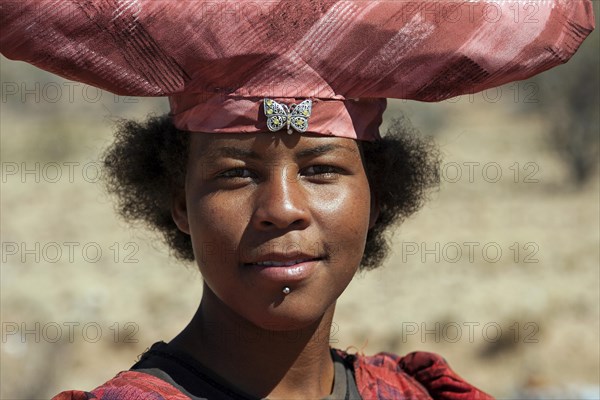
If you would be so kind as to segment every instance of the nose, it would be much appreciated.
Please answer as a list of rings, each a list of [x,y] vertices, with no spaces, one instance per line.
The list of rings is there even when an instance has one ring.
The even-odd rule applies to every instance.
[[[305,229],[310,223],[310,213],[307,201],[307,196],[300,180],[290,177],[284,169],[273,174],[269,179],[262,182],[258,185],[254,211],[251,222],[255,229],[260,230],[297,229]]]

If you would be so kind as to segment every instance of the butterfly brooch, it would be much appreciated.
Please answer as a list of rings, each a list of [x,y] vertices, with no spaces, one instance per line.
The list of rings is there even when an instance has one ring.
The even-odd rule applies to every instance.
[[[292,127],[299,132],[305,132],[308,128],[308,120],[311,115],[312,105],[312,100],[305,100],[298,104],[292,104],[289,108],[287,105],[279,103],[271,99],[265,98],[264,101],[264,111],[267,118],[267,126],[270,131],[275,132],[287,125],[287,133],[292,134]]]

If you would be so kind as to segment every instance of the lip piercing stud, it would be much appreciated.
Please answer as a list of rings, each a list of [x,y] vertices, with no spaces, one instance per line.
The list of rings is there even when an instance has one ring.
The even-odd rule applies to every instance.
[[[291,289],[289,287],[285,286],[282,291],[285,295],[289,294],[291,291]]]

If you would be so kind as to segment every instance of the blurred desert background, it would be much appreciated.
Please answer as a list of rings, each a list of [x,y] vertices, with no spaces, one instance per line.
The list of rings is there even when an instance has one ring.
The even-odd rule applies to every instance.
[[[600,399],[600,333],[599,98],[600,86],[599,31],[595,31],[571,62],[531,80],[436,104],[390,101],[385,123],[403,113],[423,135],[434,136],[442,152],[442,184],[424,208],[396,231],[392,239],[394,251],[383,268],[357,276],[339,301],[332,336],[332,346],[344,349],[350,347],[368,354],[385,351],[403,354],[419,350],[438,352],[467,380],[500,399]],[[157,340],[169,340],[185,326],[197,308],[201,293],[201,277],[193,266],[184,266],[170,258],[162,242],[142,228],[129,226],[119,220],[98,179],[98,155],[111,142],[113,122],[120,118],[143,118],[146,114],[167,112],[167,100],[118,97],[80,84],[70,83],[25,64],[2,59],[1,148],[1,318],[2,323],[0,399],[46,399],[65,389],[92,389],[133,364],[139,354]]]

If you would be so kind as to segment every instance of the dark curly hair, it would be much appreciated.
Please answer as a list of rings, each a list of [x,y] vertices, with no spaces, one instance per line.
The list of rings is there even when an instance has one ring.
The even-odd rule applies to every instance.
[[[118,213],[128,222],[141,222],[153,230],[161,234],[176,258],[183,261],[194,261],[194,255],[190,237],[178,229],[171,216],[171,203],[173,195],[184,187],[189,146],[189,133],[177,130],[169,117],[165,116],[151,116],[142,123],[129,120],[118,122],[115,140],[102,156],[104,170],[102,174],[107,191],[116,197]],[[381,265],[389,250],[388,238],[386,233],[391,226],[400,223],[422,206],[430,189],[439,186],[439,153],[432,141],[420,138],[405,117],[394,120],[382,139],[374,142],[359,142],[371,190],[381,211],[374,227],[368,232],[365,251],[360,266],[360,270],[371,270]]]

